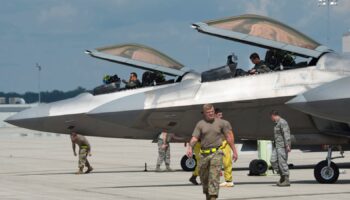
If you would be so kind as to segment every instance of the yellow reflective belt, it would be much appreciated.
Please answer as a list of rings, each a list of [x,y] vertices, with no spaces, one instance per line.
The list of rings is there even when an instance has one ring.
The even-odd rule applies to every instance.
[[[83,145],[79,148],[87,149],[88,147],[89,146]]]
[[[207,154],[214,153],[220,148],[210,148],[212,149],[202,150],[201,148],[200,153],[203,154]]]

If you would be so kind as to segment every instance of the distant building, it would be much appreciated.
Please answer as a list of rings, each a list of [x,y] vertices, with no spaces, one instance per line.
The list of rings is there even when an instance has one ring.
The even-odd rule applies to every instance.
[[[6,97],[0,97],[0,104],[6,104]]]
[[[25,104],[26,103],[24,99],[23,98],[15,97],[10,97],[9,100],[9,104]]]
[[[342,41],[343,53],[345,53],[350,54],[350,29],[348,32],[343,35]]]

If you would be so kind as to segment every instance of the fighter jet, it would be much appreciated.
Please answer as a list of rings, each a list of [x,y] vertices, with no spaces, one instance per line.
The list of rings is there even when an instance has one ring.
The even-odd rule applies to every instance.
[[[29,129],[69,134],[67,127],[73,127],[77,131],[88,136],[141,139],[155,139],[160,130],[164,129],[189,139],[197,121],[201,119],[201,109],[203,104],[212,103],[224,110],[226,119],[232,123],[237,141],[272,139],[272,123],[269,117],[270,110],[277,110],[286,118],[290,125],[294,146],[308,148],[327,145],[328,149],[327,158],[316,165],[314,172],[316,180],[321,183],[335,183],[339,175],[339,170],[332,157],[332,151],[342,146],[341,152],[349,146],[350,128],[349,105],[350,85],[350,58],[337,53],[287,25],[267,17],[255,15],[242,15],[240,16],[195,23],[191,27],[201,33],[248,45],[256,46],[267,50],[265,60],[271,69],[270,73],[256,74],[243,73],[234,59],[225,65],[200,73],[194,71],[155,49],[137,44],[127,44],[106,47],[85,51],[90,56],[136,68],[147,70],[142,78],[143,87],[131,89],[122,88],[118,81],[96,88],[94,92],[82,94],[74,98],[38,106],[21,112],[7,119],[9,123]],[[194,168],[195,162],[183,157],[182,167],[186,170]],[[160,72],[174,79],[160,81],[155,78]]]

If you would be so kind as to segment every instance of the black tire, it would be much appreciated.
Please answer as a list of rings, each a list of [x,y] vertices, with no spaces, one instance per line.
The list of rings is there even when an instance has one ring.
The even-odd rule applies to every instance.
[[[197,165],[196,159],[194,155],[193,156],[192,158],[188,158],[187,155],[184,155],[181,160],[181,163],[180,163],[183,170],[186,171],[194,171]]]
[[[249,170],[249,175],[254,176],[259,176],[265,174],[268,169],[268,163],[267,165],[266,161],[258,159],[257,159],[250,161]]]
[[[325,160],[320,162],[314,167],[314,176],[316,180],[320,183],[325,184],[329,184],[334,183],[338,180],[339,174],[339,169],[337,165],[334,163],[332,161],[329,168],[327,160]]]

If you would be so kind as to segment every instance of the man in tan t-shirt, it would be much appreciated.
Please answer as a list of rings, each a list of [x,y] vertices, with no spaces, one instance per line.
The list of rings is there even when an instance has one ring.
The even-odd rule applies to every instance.
[[[79,169],[76,174],[82,174],[84,166],[88,167],[85,173],[90,173],[93,169],[90,164],[87,158],[88,155],[91,156],[91,147],[88,141],[83,135],[77,134],[77,133],[73,131],[71,134],[72,149],[73,149],[74,156],[77,156],[76,149],[76,145],[80,146],[79,147],[79,158],[78,167]]]
[[[210,104],[205,104],[203,107],[203,111],[204,119],[198,122],[194,130],[187,152],[187,156],[192,157],[194,144],[195,145],[199,139],[201,142],[201,150],[200,173],[200,177],[202,184],[203,192],[206,196],[207,200],[214,200],[218,198],[219,191],[220,177],[220,173],[222,165],[222,159],[223,153],[220,147],[222,145],[223,135],[224,135],[233,152],[233,160],[236,161],[238,157],[234,143],[232,128],[229,122],[221,119],[215,118],[214,106]]]

